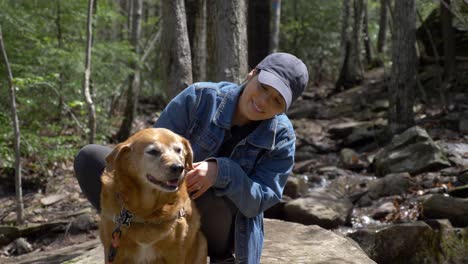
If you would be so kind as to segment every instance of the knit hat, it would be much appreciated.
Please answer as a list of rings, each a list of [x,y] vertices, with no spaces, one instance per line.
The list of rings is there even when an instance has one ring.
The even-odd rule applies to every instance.
[[[308,79],[308,71],[306,65],[299,59],[293,55],[286,53],[273,53],[264,58],[256,67],[260,72],[258,78],[259,82],[263,84],[268,85],[276,89],[286,101],[286,111],[290,107],[293,102],[301,95],[307,85]]]

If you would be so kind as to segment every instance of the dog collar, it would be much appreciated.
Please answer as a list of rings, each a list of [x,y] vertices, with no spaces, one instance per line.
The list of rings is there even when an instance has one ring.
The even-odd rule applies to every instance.
[[[113,222],[119,225],[129,227],[131,223],[131,222],[145,224],[161,224],[167,222],[168,222],[179,219],[183,217],[185,217],[186,213],[185,209],[181,208],[178,212],[176,216],[170,219],[159,219],[155,221],[148,221],[141,218],[133,214],[128,210],[123,207],[122,208],[119,215],[114,215],[113,220]]]

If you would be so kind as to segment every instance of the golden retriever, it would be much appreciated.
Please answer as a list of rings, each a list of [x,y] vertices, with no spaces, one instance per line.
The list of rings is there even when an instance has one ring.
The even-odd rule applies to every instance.
[[[114,150],[106,157],[106,168],[101,178],[102,183],[101,198],[101,219],[99,227],[101,241],[104,247],[106,263],[136,263],[195,264],[207,262],[207,242],[200,229],[200,215],[188,194],[184,174],[192,168],[192,150],[188,141],[184,138],[164,128],[150,128],[142,130],[116,146]]]

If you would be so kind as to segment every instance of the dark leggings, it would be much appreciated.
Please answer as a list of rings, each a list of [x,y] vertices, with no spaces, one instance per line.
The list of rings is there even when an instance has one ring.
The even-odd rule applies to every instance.
[[[229,199],[215,195],[213,190],[211,188],[195,201],[198,208],[201,214],[201,228],[208,242],[209,254],[211,258],[225,258],[231,255],[234,237],[233,233],[234,219],[237,209]],[[101,184],[100,177],[105,167],[105,158],[113,149],[100,145],[91,144],[82,148],[75,158],[74,165],[75,175],[84,194],[95,208],[100,212],[100,196]]]

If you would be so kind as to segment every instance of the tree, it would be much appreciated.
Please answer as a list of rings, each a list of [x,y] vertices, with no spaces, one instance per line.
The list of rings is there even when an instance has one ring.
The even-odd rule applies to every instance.
[[[388,14],[387,10],[388,6],[388,1],[390,0],[381,0],[380,4],[379,23],[379,27],[376,50],[378,55],[377,54],[377,59],[376,64],[379,66],[383,66],[383,60],[382,58],[384,50],[386,43],[387,25],[388,23]]]
[[[414,91],[416,83],[416,51],[415,47],[416,41],[415,27],[416,21],[416,9],[414,0],[396,0],[394,11],[394,27],[392,39],[392,76],[389,89],[390,106],[389,109],[389,124],[390,130],[394,135],[414,125],[414,115],[413,111],[414,97]]]
[[[247,6],[245,0],[232,0],[226,1],[212,0],[208,0],[207,5],[211,14],[208,19],[208,50],[210,50],[208,57],[208,79],[214,81],[230,81],[236,83],[242,82],[247,73],[247,21],[246,16]]]
[[[277,52],[279,44],[279,38],[280,24],[281,4],[281,0],[271,0],[272,10],[272,27],[270,39],[270,49],[271,53]]]
[[[140,58],[140,46],[139,44],[141,32],[141,23],[143,0],[131,0],[129,15],[132,21],[130,33],[130,41],[136,58],[139,58],[131,61],[130,66],[133,71],[129,76],[129,86],[127,90],[127,100],[122,123],[116,137],[119,142],[123,141],[130,136],[133,122],[135,117],[138,104],[138,99],[140,88],[140,68],[138,59]]]
[[[364,12],[363,21],[363,30],[364,38],[365,56],[367,65],[371,65],[372,60],[371,41],[369,33],[368,16],[368,9],[367,0],[363,0],[363,8]]]
[[[454,32],[452,26],[452,21],[453,17],[450,8],[451,4],[451,0],[440,0],[440,8],[442,32],[443,45],[444,63],[444,72],[443,76],[444,82],[450,82],[453,77],[454,77],[455,73],[455,45]]]
[[[206,0],[185,0],[186,8],[188,33],[191,50],[192,68],[193,80],[194,82],[206,80],[206,59],[207,53],[206,44],[206,18]]]
[[[339,76],[335,86],[336,90],[339,91],[353,86],[361,82],[363,78],[363,68],[360,56],[360,46],[359,41],[360,37],[363,11],[363,0],[345,0],[343,2],[343,14],[342,35],[343,33],[341,46],[342,48],[342,56]],[[352,28],[349,30],[349,18],[350,10],[349,1],[352,3]]]
[[[85,61],[84,78],[82,91],[88,111],[88,128],[89,132],[88,137],[88,141],[90,144],[94,143],[96,132],[96,118],[95,107],[90,89],[91,69],[91,60],[93,40],[93,16],[94,12],[93,9],[95,9],[97,0],[88,0],[88,6],[86,34],[86,42],[87,44],[85,54]]]
[[[247,25],[248,43],[248,65],[250,69],[254,68],[259,62],[269,54],[270,50],[269,44],[270,34],[270,1],[250,1],[248,5],[248,21]]]
[[[192,83],[192,66],[190,46],[188,36],[185,7],[184,0],[162,0],[162,18],[161,51],[162,57],[161,61],[162,67],[162,85],[167,101],[171,99],[186,87]]]
[[[20,147],[20,132],[19,125],[18,116],[16,108],[16,103],[15,86],[13,81],[13,77],[3,40],[3,36],[1,26],[0,27],[0,48],[5,66],[6,69],[10,95],[11,105],[11,116],[14,133],[15,164],[15,186],[17,205],[17,221],[18,225],[23,224],[24,220],[24,206],[22,192],[21,160]]]

